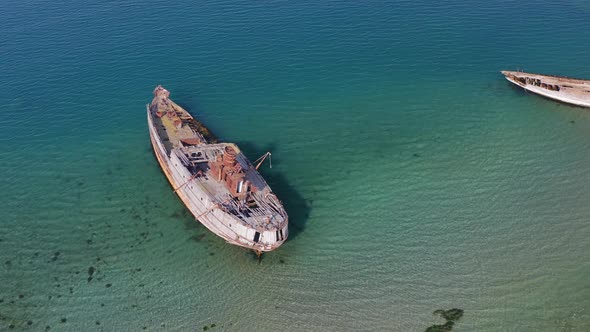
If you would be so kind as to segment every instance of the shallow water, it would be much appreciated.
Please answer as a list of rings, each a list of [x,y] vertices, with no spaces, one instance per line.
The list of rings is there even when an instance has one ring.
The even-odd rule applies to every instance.
[[[590,5],[578,0],[549,3],[537,1],[452,1],[442,3],[431,1],[254,2],[250,1],[166,2],[41,2],[0,3],[1,100],[4,116],[0,118],[0,162],[2,200],[0,238],[0,329],[77,331],[84,330],[221,330],[226,331],[323,330],[420,331],[445,321],[432,315],[434,309],[458,307],[466,311],[453,331],[585,331],[590,329],[589,241],[590,149],[590,112],[533,96],[510,86],[497,72],[502,69],[525,69],[529,71],[589,78],[588,58]],[[194,221],[171,190],[150,149],[144,107],[155,84],[164,84],[175,99],[225,140],[237,142],[252,160],[271,149],[274,168],[263,167],[263,174],[284,203],[291,218],[291,240],[259,262],[250,253],[224,243]]]

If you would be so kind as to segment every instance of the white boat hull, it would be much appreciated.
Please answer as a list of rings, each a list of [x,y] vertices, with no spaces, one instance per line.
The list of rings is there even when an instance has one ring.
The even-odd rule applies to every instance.
[[[586,81],[559,77],[525,73],[517,72],[502,72],[508,81],[528,91],[554,100],[582,107],[590,107],[590,81]],[[517,77],[530,77],[534,79],[538,79],[560,87],[560,91],[549,90],[540,86],[530,84],[526,84],[518,80]]]

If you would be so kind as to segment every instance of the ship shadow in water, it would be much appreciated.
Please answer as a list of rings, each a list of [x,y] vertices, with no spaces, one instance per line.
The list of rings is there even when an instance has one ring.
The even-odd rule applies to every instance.
[[[501,83],[506,84],[507,84],[511,90],[512,91],[517,95],[520,97],[523,97],[528,95],[533,94],[525,89],[510,82],[506,81]]]
[[[282,203],[289,217],[289,235],[287,242],[294,240],[300,234],[304,231],[306,223],[310,215],[311,207],[301,194],[292,186],[289,183],[286,177],[281,173],[269,168],[268,159],[259,169],[259,171],[273,191]],[[251,142],[235,142],[249,160],[253,161],[260,156],[269,151],[272,153],[274,145],[270,145],[262,148]]]

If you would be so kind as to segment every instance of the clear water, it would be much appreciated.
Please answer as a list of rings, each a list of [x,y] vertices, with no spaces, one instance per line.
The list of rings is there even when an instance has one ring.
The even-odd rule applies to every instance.
[[[466,312],[453,331],[590,331],[590,168],[590,112],[529,95],[510,86],[497,71],[511,69],[589,78],[590,4],[583,0],[545,1],[528,0],[374,1],[63,1],[26,1],[0,1],[0,105],[1,208],[0,247],[0,330],[108,331],[170,330],[271,331],[422,331],[442,320],[431,314],[436,309],[458,307]],[[150,149],[144,110],[155,84],[165,84],[172,96],[223,138],[238,143],[252,159],[271,149],[274,168],[262,171],[287,208],[292,220],[290,241],[258,263],[249,252],[226,244],[193,221],[167,184]]]

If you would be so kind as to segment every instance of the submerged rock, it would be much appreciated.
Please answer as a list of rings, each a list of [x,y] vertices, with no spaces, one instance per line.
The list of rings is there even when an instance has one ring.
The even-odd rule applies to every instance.
[[[440,325],[433,325],[429,327],[424,331],[426,332],[448,332],[452,331],[453,325],[454,327],[454,322],[452,321],[448,321],[444,324]]]
[[[205,236],[204,232],[203,234],[195,235],[192,236],[191,239],[196,242],[200,242]]]
[[[456,321],[460,319],[463,315],[464,311],[462,309],[455,308],[447,310],[440,309],[433,312],[434,315],[440,315],[447,322],[443,324],[436,324],[429,327],[424,332],[450,332],[453,328]]]
[[[206,331],[215,327],[217,326],[215,325],[217,324],[213,323],[209,325],[206,325],[203,327],[203,331]]]
[[[439,315],[446,320],[450,321],[454,321],[458,320],[463,316],[463,312],[465,312],[461,309],[453,308],[454,309],[444,310],[440,309],[433,312],[434,315]]]

